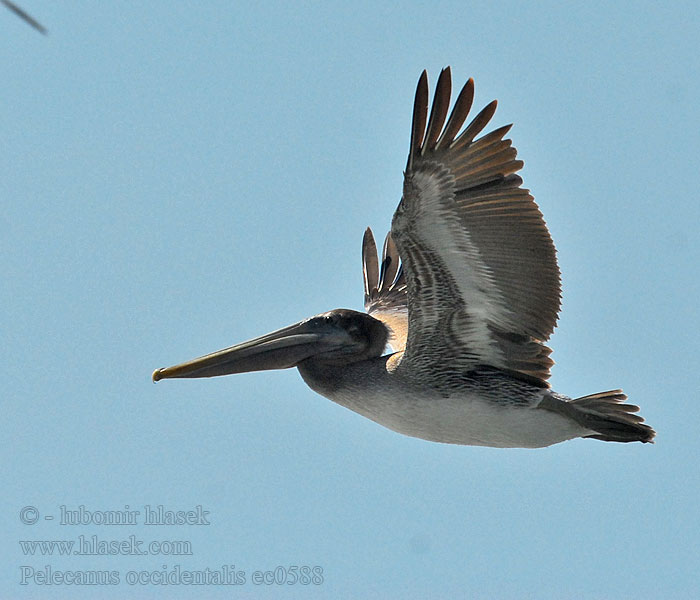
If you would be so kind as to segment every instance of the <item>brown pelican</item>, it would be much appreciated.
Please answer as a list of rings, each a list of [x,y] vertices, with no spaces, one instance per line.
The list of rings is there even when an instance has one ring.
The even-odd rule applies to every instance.
[[[153,373],[153,380],[218,376],[251,371],[297,367],[304,381],[316,392],[398,433],[438,442],[499,447],[543,447],[577,437],[623,442],[651,442],[655,433],[636,413],[640,408],[623,402],[627,398],[620,389],[573,399],[549,389],[550,349],[544,343],[554,330],[560,306],[560,279],[555,249],[539,209],[516,173],[523,165],[506,135],[511,126],[501,127],[477,138],[495,113],[496,101],[491,102],[462,130],[472,104],[474,87],[472,78],[463,87],[448,118],[451,90],[450,68],[440,73],[430,114],[427,75],[424,70],[417,85],[403,194],[384,244],[381,263],[369,228],[362,239],[366,314],[348,309],[334,309],[256,339]]]

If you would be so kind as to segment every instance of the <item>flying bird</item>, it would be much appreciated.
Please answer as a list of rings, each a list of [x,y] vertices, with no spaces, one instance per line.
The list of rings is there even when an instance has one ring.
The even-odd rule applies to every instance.
[[[462,88],[450,113],[451,73],[448,66],[439,76],[430,110],[427,72],[421,74],[415,95],[409,152],[401,197],[379,259],[371,229],[366,230],[362,243],[365,313],[347,309],[332,310],[255,339],[153,373],[152,379],[211,377],[246,372],[297,367],[304,381],[317,393],[396,432],[436,442],[495,447],[543,447],[578,437],[620,442],[651,442],[655,435],[619,389],[573,399],[550,389],[551,350],[545,343],[554,330],[560,308],[560,276],[554,245],[538,207],[517,173],[523,166],[510,139],[504,139],[511,125],[498,128],[479,137],[496,111],[496,100],[490,103],[463,128],[473,103],[474,85],[472,78]]]

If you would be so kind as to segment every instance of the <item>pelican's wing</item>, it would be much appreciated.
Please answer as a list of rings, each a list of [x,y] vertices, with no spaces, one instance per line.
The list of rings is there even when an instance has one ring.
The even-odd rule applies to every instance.
[[[365,308],[369,314],[385,323],[391,330],[389,341],[394,351],[403,351],[406,343],[408,324],[408,316],[406,286],[405,276],[399,255],[390,233],[386,237],[380,266],[375,242],[371,229],[367,228],[364,234],[362,252],[365,296],[364,300]]]
[[[451,80],[449,67],[440,74],[429,119],[427,73],[422,73],[416,92],[409,156],[405,175],[403,197],[393,217],[392,235],[400,254],[407,282],[408,308],[408,341],[400,367],[425,379],[458,377],[481,364],[507,370],[544,386],[553,362],[549,357],[551,350],[542,343],[554,330],[560,305],[560,280],[554,246],[539,209],[515,172],[523,168],[510,141],[502,139],[511,126],[501,127],[475,140],[495,113],[496,101],[486,106],[459,135],[473,100],[473,80],[469,79],[457,99],[448,120]]]

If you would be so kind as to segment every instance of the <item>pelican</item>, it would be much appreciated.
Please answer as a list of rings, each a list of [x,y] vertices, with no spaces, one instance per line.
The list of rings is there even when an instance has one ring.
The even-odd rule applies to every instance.
[[[409,150],[402,195],[383,246],[381,262],[370,228],[365,233],[362,244],[365,313],[342,308],[314,316],[266,335],[174,366],[155,370],[152,379],[213,377],[244,372],[297,367],[304,381],[317,393],[395,432],[435,442],[496,447],[543,447],[579,437],[618,442],[651,442],[655,435],[619,389],[573,399],[550,389],[551,350],[545,343],[554,330],[560,308],[560,275],[554,246],[540,210],[516,173],[523,166],[510,139],[504,139],[511,126],[500,127],[479,137],[496,111],[495,99],[463,127],[472,105],[475,84],[470,78],[461,90],[448,117],[451,94],[451,73],[448,66],[439,76],[430,111],[427,72],[420,76],[415,97]]]

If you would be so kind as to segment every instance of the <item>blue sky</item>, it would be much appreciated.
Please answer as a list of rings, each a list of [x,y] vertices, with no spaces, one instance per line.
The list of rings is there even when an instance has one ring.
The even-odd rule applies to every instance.
[[[25,0],[20,4],[50,30],[44,38],[7,10],[0,10],[1,251],[3,496],[2,597],[27,598],[697,598],[699,545],[698,276],[699,253],[697,184],[700,8],[694,3],[518,3],[512,2],[356,3],[59,3]],[[383,238],[400,195],[415,83],[425,67],[433,87],[440,68],[450,64],[456,86],[473,75],[478,106],[499,98],[494,126],[514,122],[511,136],[526,164],[522,174],[540,206],[556,243],[563,276],[563,311],[554,337],[554,388],[573,397],[621,386],[659,433],[655,446],[578,440],[536,451],[454,447],[401,437],[310,392],[294,370],[151,384],[150,371],[242,341],[331,308],[362,308],[360,242],[368,224]],[[188,541],[193,554],[183,556],[46,556],[26,554],[18,541],[78,539],[80,535],[108,540]],[[172,510],[208,509],[210,525],[145,526],[60,525],[60,508],[112,511],[161,505]],[[128,572],[218,569],[226,563],[247,575],[238,587],[127,584]],[[34,574],[21,586],[22,566],[41,572],[48,565],[55,571],[117,570],[123,583],[114,586],[40,585]],[[281,567],[323,567],[321,585],[255,585],[252,573]],[[23,525],[19,513],[27,506],[38,509],[39,522]]]

